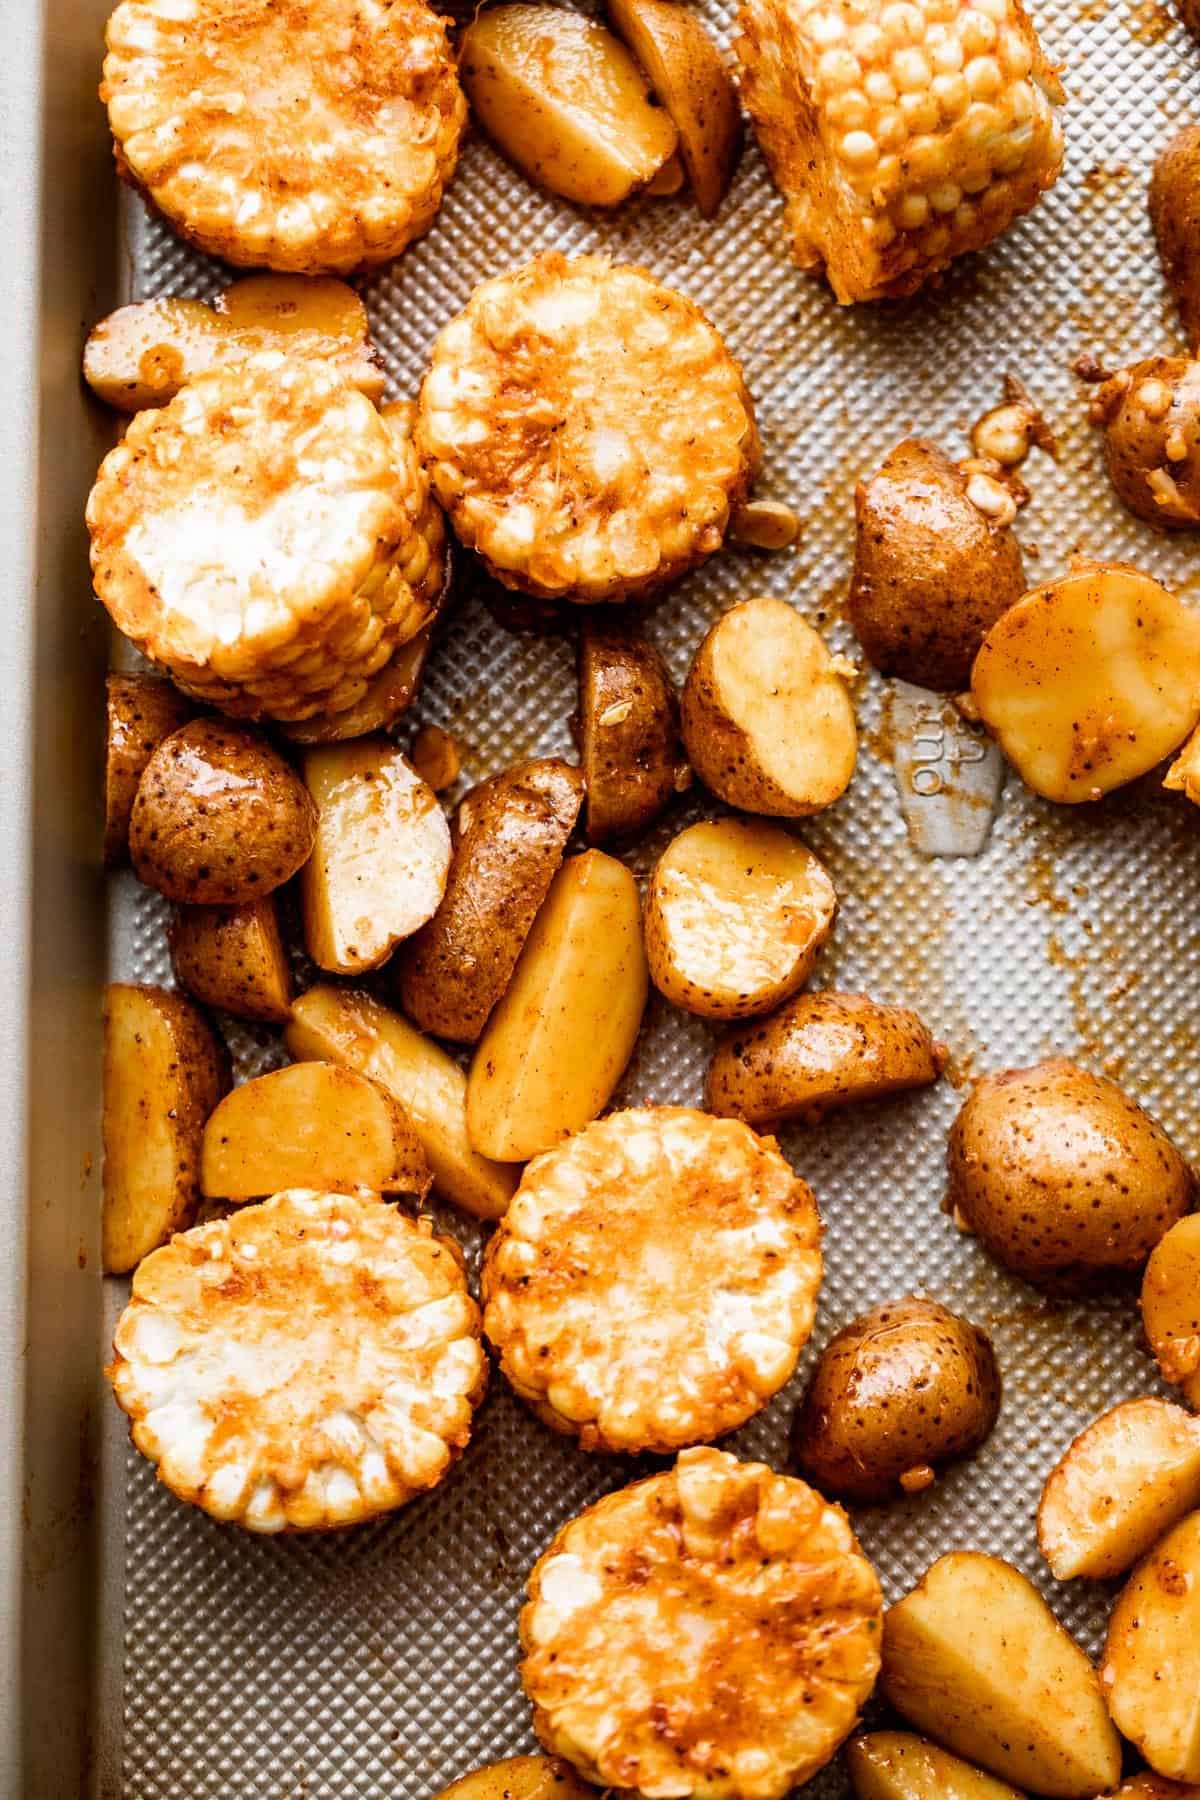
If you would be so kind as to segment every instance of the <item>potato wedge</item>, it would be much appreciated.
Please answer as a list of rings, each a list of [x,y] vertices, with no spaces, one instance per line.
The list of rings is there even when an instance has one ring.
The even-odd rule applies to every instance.
[[[1200,1214],[1190,1214],[1176,1222],[1153,1249],[1145,1268],[1140,1299],[1144,1332],[1164,1380],[1180,1386],[1189,1404],[1200,1409]]]
[[[452,787],[461,772],[461,756],[457,742],[453,735],[437,725],[427,723],[415,735],[409,749],[410,760],[419,775],[437,793]]]
[[[1144,1771],[1124,1782],[1111,1796],[1109,1800],[1200,1800],[1200,1784],[1176,1782],[1148,1771]]]
[[[104,862],[110,867],[127,860],[130,819],[138,787],[150,757],[161,742],[195,715],[195,705],[169,682],[156,676],[111,674],[106,679],[106,726]]]
[[[296,999],[283,1037],[291,1056],[301,1060],[322,1059],[356,1070],[381,1086],[397,1101],[421,1143],[430,1167],[436,1192],[477,1218],[494,1219],[503,1215],[516,1188],[521,1169],[483,1157],[471,1147],[466,1130],[466,1075],[442,1048],[417,1032],[405,1019],[366,994],[319,984]]]
[[[853,705],[845,683],[849,666],[832,656],[817,632],[787,603],[773,599],[755,599],[735,605],[709,630],[694,659],[680,700],[683,738],[692,767],[711,790],[733,807],[774,816],[801,818],[831,805],[847,788],[857,759],[857,733]]]
[[[183,906],[176,909],[169,928],[169,941],[175,977],[193,998],[210,1007],[244,1019],[281,1023],[289,1016],[292,993],[291,969],[281,934],[275,900],[271,895],[233,907]]]
[[[691,780],[679,737],[678,699],[661,654],[634,626],[588,615],[580,626],[578,667],[580,746],[586,789],[586,826],[589,843],[597,844],[645,829]]]
[[[1143,775],[1180,746],[1200,720],[1200,620],[1154,579],[1122,564],[1077,563],[1066,576],[1032,590],[991,627],[972,671],[972,694],[983,721],[1028,786],[1047,799],[1072,804],[1092,800]]]
[[[1046,1480],[1037,1515],[1038,1541],[1056,1579],[1110,1579],[1127,1571],[1185,1514],[1200,1505],[1200,1421],[1169,1401],[1148,1397],[1123,1402],[1102,1415],[1077,1436]]]
[[[722,55],[695,13],[679,0],[607,0],[612,26],[633,52],[678,131],[680,154],[699,210],[705,217],[715,214],[732,180],[742,142],[742,117],[734,81]]]
[[[915,1012],[861,995],[828,991],[798,995],[768,1016],[726,1034],[718,1045],[709,1069],[706,1104],[716,1115],[739,1117],[758,1127],[793,1119],[812,1125],[836,1108],[878,1099],[938,1080],[946,1055]]]
[[[457,1041],[475,1043],[507,985],[537,912],[558,869],[583,800],[581,772],[556,758],[524,763],[481,784],[463,801],[447,887],[436,914],[405,946],[399,961],[398,992],[405,1011],[421,1029]]]
[[[962,1761],[931,1741],[909,1733],[881,1730],[852,1739],[845,1751],[846,1768],[857,1800],[1024,1800],[1017,1790]]]
[[[646,896],[645,935],[650,977],[661,994],[683,1010],[714,1019],[741,1019],[769,1010],[794,994],[807,980],[830,933],[837,910],[837,895],[822,862],[788,832],[773,824],[724,819],[696,824],[675,837],[653,870]]]
[[[437,1800],[596,1800],[596,1789],[583,1781],[566,1761],[557,1757],[528,1755],[515,1757],[477,1769],[461,1777],[442,1791]]]
[[[1137,1568],[1113,1606],[1100,1675],[1109,1711],[1119,1730],[1135,1744],[1156,1773],[1178,1781],[1200,1784],[1200,1514],[1194,1511],[1176,1525]]]
[[[1156,157],[1149,190],[1149,209],[1166,283],[1176,301],[1190,345],[1200,344],[1200,125],[1190,123],[1173,136]],[[1190,30],[1196,31],[1200,16],[1194,0],[1180,0],[1180,10]]]
[[[103,1065],[103,1143],[102,1262],[106,1273],[123,1273],[133,1269],[145,1255],[191,1224],[199,1197],[200,1148],[204,1123],[229,1086],[227,1054],[198,1009],[187,998],[160,987],[115,983],[107,987],[104,1006]]]
[[[418,1136],[392,1095],[365,1076],[332,1062],[302,1061],[241,1083],[221,1101],[205,1125],[201,1154],[201,1189],[204,1196],[236,1201],[265,1197],[291,1187],[327,1192],[350,1192],[362,1188],[381,1194],[402,1193],[425,1197],[433,1179]]]
[[[381,966],[399,943],[419,929],[435,912],[445,889],[451,854],[450,829],[437,797],[388,738],[372,737],[306,751],[303,764],[304,779],[316,805],[318,822],[312,854],[301,873],[300,890],[306,946],[317,967],[330,972],[356,974]]]
[[[1103,1705],[1097,1673],[1027,1578],[999,1557],[961,1550],[938,1559],[911,1593],[890,1608],[885,1617],[881,1685],[885,1698],[920,1730],[935,1733],[946,1747],[1004,1780],[1062,1800],[1090,1800],[1116,1784],[1121,1772],[1121,1746]]]
[[[458,71],[475,115],[505,156],[539,185],[568,200],[611,207],[648,182],[676,151],[679,136],[668,112],[650,102],[646,78],[622,43],[597,20],[561,7],[516,1],[479,12],[463,34]]]
[[[502,1161],[523,1160],[555,1145],[598,1116],[611,1097],[632,1054],[646,1003],[648,984],[637,884],[628,868],[601,852],[593,850],[567,860],[558,872],[529,933],[506,992],[491,1015],[472,1062],[467,1085],[467,1129],[471,1143],[484,1154]]]
[[[292,767],[253,729],[221,720],[198,717],[162,740],[149,759],[136,794],[130,821],[129,842],[131,860],[138,879],[179,903],[238,905],[268,894],[294,876],[313,848],[317,822],[316,808]]]
[[[399,649],[389,663],[369,681],[364,695],[351,707],[332,715],[317,715],[307,720],[278,723],[277,730],[292,743],[308,746],[341,742],[389,730],[417,698],[433,642],[433,627],[426,626]]]

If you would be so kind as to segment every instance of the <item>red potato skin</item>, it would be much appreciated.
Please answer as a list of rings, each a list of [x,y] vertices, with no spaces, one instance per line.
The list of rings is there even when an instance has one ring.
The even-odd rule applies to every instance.
[[[1148,204],[1165,280],[1177,303],[1185,333],[1193,347],[1200,339],[1200,125],[1190,124],[1177,133],[1157,155],[1149,189]],[[1200,0],[1180,0],[1180,13],[1192,34],[1200,36]]]
[[[1137,516],[1162,529],[1200,526],[1200,362],[1177,356],[1148,358],[1114,375],[1099,390],[1090,408],[1092,420],[1103,427],[1106,463],[1113,486],[1125,506]],[[1159,396],[1168,398],[1165,411]],[[1158,488],[1150,479],[1159,476]]]
[[[168,736],[194,716],[196,706],[167,680],[149,674],[109,674],[106,683],[107,740],[106,744],[104,858],[106,866],[114,866],[128,860],[130,818],[142,774],[157,746]]]

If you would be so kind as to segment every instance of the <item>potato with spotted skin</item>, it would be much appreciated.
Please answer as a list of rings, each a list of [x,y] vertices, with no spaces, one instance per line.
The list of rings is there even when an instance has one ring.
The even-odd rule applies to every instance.
[[[160,743],[192,717],[196,707],[173,684],[161,678],[143,674],[109,674],[106,684],[106,728],[104,859],[107,866],[118,864],[127,859],[130,820],[137,791],[148,761]]]
[[[569,1763],[562,1758],[542,1755],[526,1755],[515,1757],[477,1769],[459,1778],[442,1791],[436,1800],[596,1800],[596,1790],[579,1777]]]
[[[947,1211],[1009,1269],[1033,1281],[1074,1289],[1141,1266],[1162,1236],[1192,1206],[1195,1185],[1192,1172],[1161,1126],[1110,1080],[1059,1057],[1031,1067],[991,1074],[978,1081],[957,1116],[950,1135]]]
[[[868,1505],[905,1493],[920,1492],[934,1481],[934,1466],[974,1452],[989,1434],[1000,1411],[1001,1381],[991,1341],[983,1330],[936,1303],[914,1297],[882,1304],[844,1327],[825,1347],[810,1378],[794,1427],[793,1456],[800,1473],[831,1497]]]
[[[1200,526],[1200,362],[1180,356],[1157,356],[1142,361],[1112,376],[1096,393],[1090,411],[1091,420],[1103,428],[1107,471],[1120,500],[1137,516],[1161,528]]]
[[[1200,1213],[1181,1218],[1163,1235],[1150,1254],[1143,1279],[1140,1302],[1145,1335],[1164,1379],[1181,1387],[1189,1404],[1200,1409]]]
[[[1155,1772],[1178,1782],[1200,1783],[1200,1599],[1200,1511],[1194,1511],[1175,1526],[1135,1570],[1112,1608],[1100,1675],[1104,1694],[1113,1722],[1137,1747]]]
[[[310,856],[316,838],[317,810],[293,768],[252,728],[204,718],[193,720],[163,740],[147,762],[132,810],[129,838],[131,860],[138,878],[174,901],[198,904],[238,905],[268,894],[291,878]]]
[[[292,994],[291,969],[280,930],[276,901],[271,895],[236,906],[183,906],[176,909],[169,930],[169,944],[177,981],[196,999],[206,1005],[244,1019],[283,1023],[289,1017]]]
[[[679,150],[697,206],[705,217],[715,214],[731,180],[742,143],[742,120],[737,91],[723,56],[694,11],[679,0],[607,0],[613,24],[647,74],[655,94],[672,119],[679,133]]]
[[[711,1111],[763,1126],[794,1119],[813,1125],[835,1109],[882,1098],[938,1080],[946,1056],[915,1011],[875,1001],[868,996],[830,991],[798,995],[768,1016],[727,1033],[718,1046],[709,1069],[706,1103]]]
[[[1157,156],[1149,189],[1149,209],[1166,283],[1176,300],[1186,334],[1193,345],[1200,341],[1200,125],[1190,124],[1173,136]],[[1179,0],[1180,11],[1189,29],[1200,35],[1200,9],[1195,0]]]
[[[578,659],[580,754],[586,786],[586,826],[589,843],[598,844],[645,829],[691,780],[680,741],[678,699],[662,656],[638,630],[624,622],[588,615],[581,624]]]
[[[878,1731],[853,1738],[846,1749],[845,1762],[856,1800],[1025,1800],[1017,1790],[952,1755],[932,1741],[907,1732]]]

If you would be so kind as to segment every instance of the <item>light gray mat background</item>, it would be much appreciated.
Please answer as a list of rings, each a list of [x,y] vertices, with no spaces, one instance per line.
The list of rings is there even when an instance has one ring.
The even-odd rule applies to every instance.
[[[649,629],[680,678],[706,625],[733,601],[764,591],[783,596],[852,650],[842,611],[852,544],[852,487],[902,435],[917,430],[961,454],[966,430],[1013,370],[1033,389],[1063,441],[1062,462],[1030,461],[1034,500],[1019,523],[1032,579],[1060,570],[1071,551],[1133,559],[1189,596],[1197,584],[1194,538],[1163,539],[1122,511],[1109,491],[1071,359],[1088,348],[1114,363],[1168,348],[1178,335],[1152,252],[1144,195],[1155,146],[1197,106],[1200,53],[1157,0],[1043,4],[1036,20],[1069,90],[1066,170],[1050,197],[988,253],[956,266],[939,290],[902,304],[846,311],[788,263],[778,200],[752,143],[717,219],[703,222],[684,199],[639,202],[593,215],[541,194],[473,136],[432,233],[364,290],[396,395],[413,393],[434,334],[480,279],[550,246],[638,260],[703,304],[744,364],[767,451],[760,491],[792,502],[805,522],[799,552],[773,557],[734,551],[718,556],[649,614]],[[107,1792],[139,1800],[321,1800],[428,1795],[473,1765],[532,1745],[518,1680],[515,1622],[527,1570],[559,1522],[645,1466],[583,1455],[534,1421],[495,1378],[467,1456],[441,1490],[377,1525],[323,1539],[260,1540],[223,1528],[172,1500],[111,1424],[103,1735]],[[1065,1051],[1116,1075],[1163,1119],[1187,1155],[1200,1156],[1195,1080],[1200,816],[1151,777],[1094,808],[1053,809],[1007,780],[987,849],[974,860],[925,858],[911,847],[898,802],[884,684],[871,674],[860,690],[861,760],[847,798],[802,830],[837,882],[842,912],[816,980],[915,1005],[951,1047],[960,1076]],[[785,1136],[785,1149],[820,1198],[828,1266],[814,1339],[790,1388],[730,1446],[785,1467],[788,1423],[814,1353],[848,1318],[876,1302],[916,1290],[962,1310],[992,1331],[1006,1382],[1001,1421],[983,1451],[918,1499],[859,1514],[857,1527],[893,1598],[951,1546],[982,1547],[1008,1556],[1048,1591],[1061,1618],[1095,1650],[1109,1596],[1087,1583],[1055,1589],[1037,1555],[1033,1516],[1043,1474],[1073,1433],[1111,1402],[1156,1388],[1131,1295],[1084,1305],[1053,1304],[999,1270],[941,1214],[945,1135],[960,1096],[945,1082],[934,1090]],[[574,681],[570,638],[511,634],[473,600],[455,618],[399,739],[427,719],[454,730],[471,779],[535,752],[568,752]],[[699,1103],[711,1032],[656,1000],[619,1099]],[[220,277],[132,204],[127,213],[132,294],[210,294]],[[114,976],[157,980],[167,975],[161,903],[126,877],[115,883],[111,915]],[[677,827],[714,807],[696,793],[627,856],[643,871]],[[243,1072],[279,1058],[271,1034],[234,1028]],[[482,1234],[447,1211],[443,1222],[475,1253]],[[811,1785],[822,1799],[846,1791],[836,1768]],[[720,5],[703,8],[724,38],[731,15]]]

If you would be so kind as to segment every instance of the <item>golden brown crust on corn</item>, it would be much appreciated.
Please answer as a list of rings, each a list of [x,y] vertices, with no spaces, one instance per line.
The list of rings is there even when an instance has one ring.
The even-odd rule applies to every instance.
[[[116,624],[186,692],[237,717],[294,720],[338,714],[359,702],[372,679],[433,615],[442,583],[444,524],[419,465],[403,409],[393,422],[330,369],[302,361],[268,356],[193,380],[167,406],[135,415],[120,445],[104,459],[87,505],[95,588]]]
[[[440,1481],[466,1443],[486,1375],[477,1308],[467,1292],[461,1254],[452,1240],[435,1236],[429,1219],[414,1220],[375,1197],[293,1190],[182,1234],[141,1262],[134,1276],[131,1300],[117,1326],[109,1375],[118,1402],[131,1418],[133,1440],[171,1490],[216,1517],[259,1531],[323,1529],[355,1523],[397,1507]]]
[[[392,259],[431,224],[454,166],[466,109],[444,23],[422,0],[122,0],[109,19],[101,98],[106,102],[119,172],[153,202],[187,241],[233,264],[307,273],[342,273]]]
[[[711,1448],[683,1451],[673,1469],[608,1496],[562,1528],[529,1576],[529,1602],[521,1614],[522,1674],[540,1741],[599,1786],[626,1789],[660,1800],[697,1795],[706,1800],[776,1800],[825,1765],[852,1727],[878,1671],[882,1604],[879,1583],[841,1511],[802,1482]]]
[[[660,587],[720,547],[733,508],[747,492],[760,453],[753,414],[740,369],[699,308],[637,267],[612,264],[602,256],[567,258],[552,252],[482,284],[438,338],[421,394],[417,439],[435,490],[461,541],[479,552],[502,583],[539,596],[588,602],[622,599]]]
[[[742,65],[742,93],[764,152],[785,199],[795,259],[802,268],[823,267],[841,303],[909,294],[956,256],[985,246],[1053,184],[1062,160],[1062,133],[1056,110],[1065,95],[1018,0],[744,0],[735,48]]]

